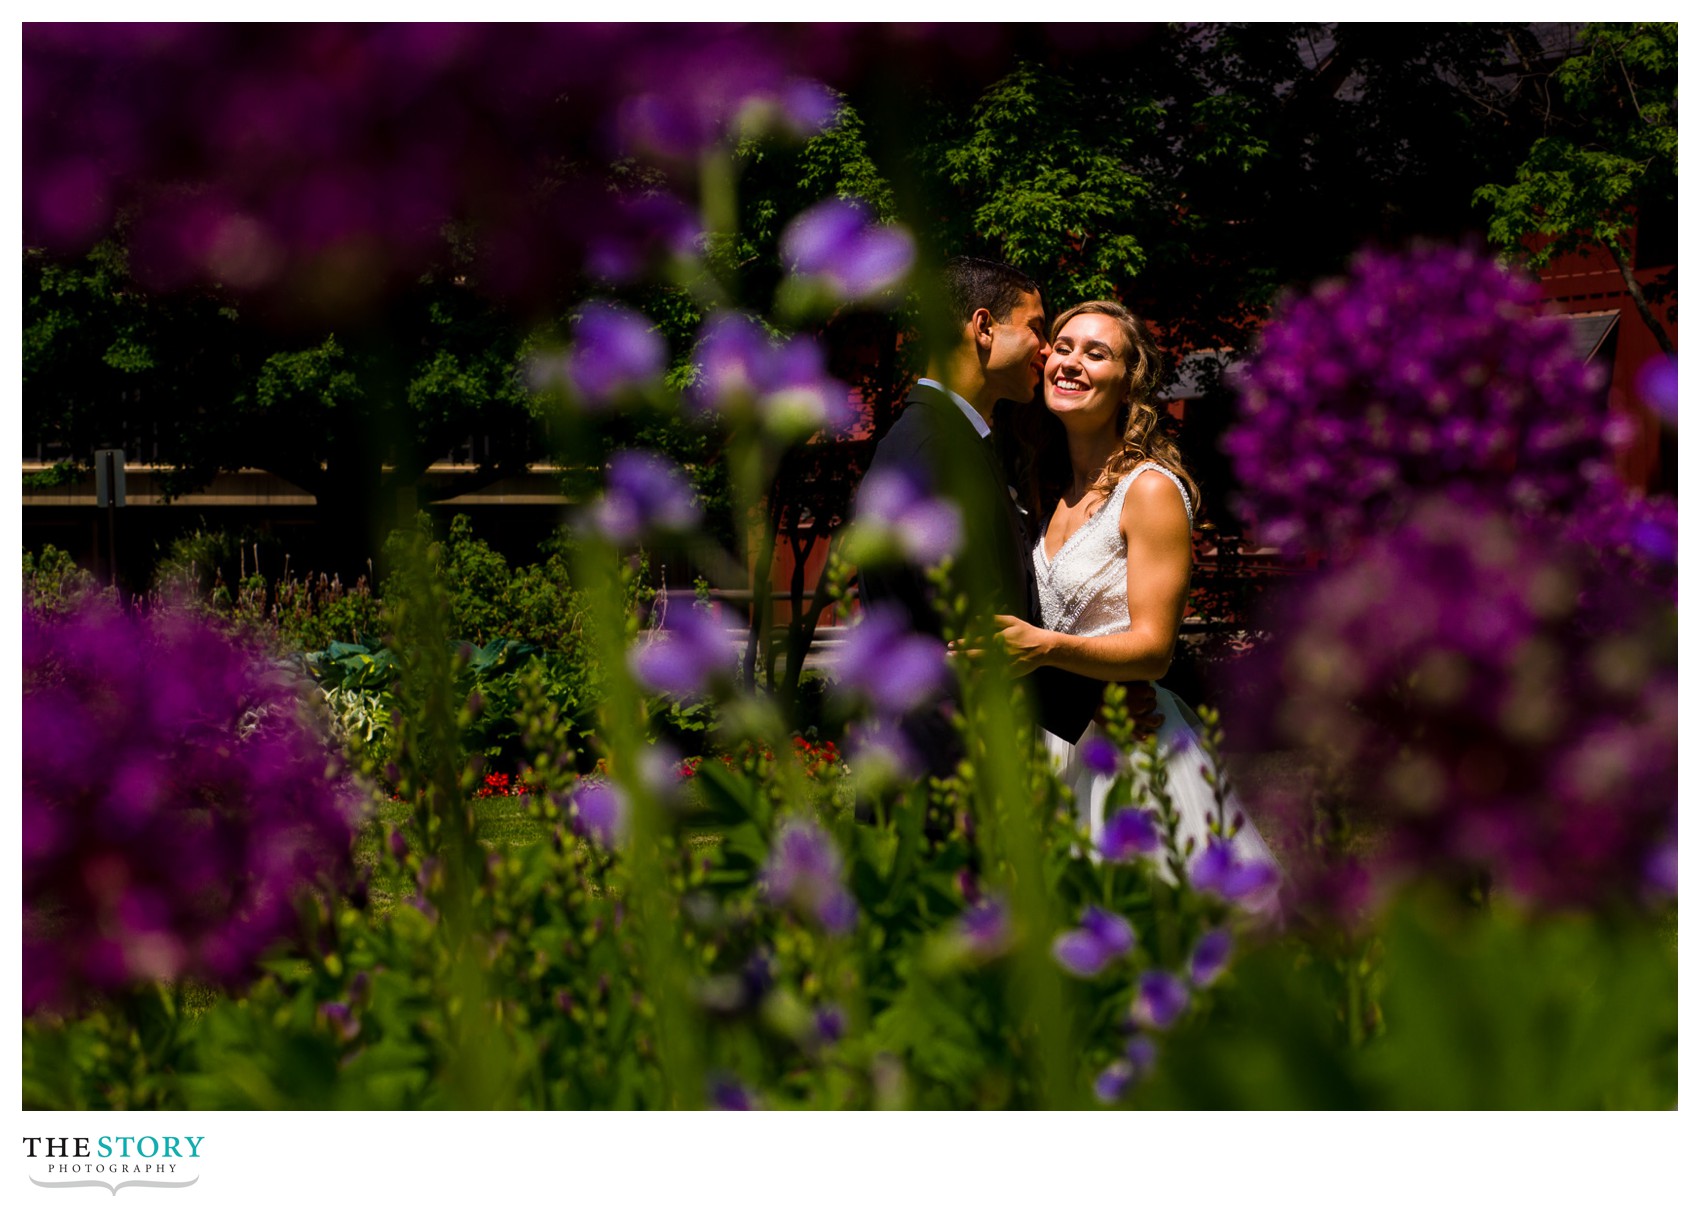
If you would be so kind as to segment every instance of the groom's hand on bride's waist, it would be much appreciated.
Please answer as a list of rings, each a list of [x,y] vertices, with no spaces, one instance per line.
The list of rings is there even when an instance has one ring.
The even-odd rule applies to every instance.
[[[1158,711],[1154,684],[1147,682],[1125,683],[1126,694],[1125,705],[1132,722],[1135,740],[1142,740],[1156,733],[1164,721],[1164,716]]]

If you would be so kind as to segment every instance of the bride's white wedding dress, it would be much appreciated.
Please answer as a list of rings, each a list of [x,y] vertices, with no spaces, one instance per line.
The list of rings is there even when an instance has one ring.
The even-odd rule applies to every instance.
[[[1033,553],[1045,629],[1081,636],[1104,636],[1128,630],[1130,623],[1127,595],[1127,551],[1118,524],[1128,487],[1142,474],[1153,471],[1171,480],[1180,492],[1190,523],[1193,508],[1180,479],[1156,463],[1143,463],[1121,479],[1102,508],[1069,537],[1053,558],[1047,555],[1042,533]],[[1203,853],[1216,803],[1203,774],[1204,758],[1196,740],[1200,726],[1197,716],[1168,690],[1156,686],[1156,709],[1164,718],[1157,735],[1166,766],[1168,789],[1178,816],[1180,846],[1193,840],[1196,855]],[[1046,733],[1047,743],[1063,781],[1074,789],[1078,814],[1094,842],[1102,840],[1111,777],[1092,770],[1081,759],[1081,749],[1102,730],[1094,722],[1076,745]],[[1272,854],[1247,817],[1230,844],[1234,859],[1274,864]],[[1266,908],[1276,900],[1276,888],[1270,887],[1265,895],[1249,899],[1249,907]],[[1226,804],[1229,823],[1243,811],[1236,795]]]

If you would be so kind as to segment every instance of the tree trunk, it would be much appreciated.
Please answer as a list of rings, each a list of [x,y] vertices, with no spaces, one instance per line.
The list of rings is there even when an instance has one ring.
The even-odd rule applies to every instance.
[[[788,537],[793,563],[789,589],[790,618],[787,631],[785,688],[788,692],[795,687],[800,666],[806,652],[803,634],[803,598],[807,557],[813,548],[816,540],[812,529],[808,534],[806,543],[800,537],[803,532],[794,530]],[[770,669],[769,678],[771,683],[773,675]]]
[[[1615,242],[1611,240],[1601,240],[1617,267],[1625,283],[1628,292],[1639,314],[1652,333],[1660,348],[1666,356],[1675,358],[1676,351],[1663,325],[1657,320],[1631,267],[1627,264]]]
[[[794,704],[804,660],[813,643],[823,612],[833,599],[830,593],[830,574],[835,546],[842,531],[835,531],[828,539],[825,567],[817,583],[807,616],[796,629],[795,638],[789,655],[784,689],[786,702]]]
[[[754,671],[758,647],[765,648],[764,639],[767,633],[771,596],[769,591],[775,546],[775,520],[770,507],[757,560],[751,575],[751,617],[749,639],[745,654],[742,675],[746,689],[754,690]]]

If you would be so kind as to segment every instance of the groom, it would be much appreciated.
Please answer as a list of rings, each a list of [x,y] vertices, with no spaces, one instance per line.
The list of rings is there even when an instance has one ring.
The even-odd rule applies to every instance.
[[[1017,505],[992,438],[992,418],[999,399],[1030,408],[1049,352],[1045,311],[1037,282],[1007,264],[971,257],[956,257],[944,264],[941,283],[949,324],[947,338],[931,350],[927,373],[908,394],[905,410],[877,447],[868,472],[906,467],[923,475],[931,491],[955,501],[962,513],[964,533],[957,586],[983,614],[1006,613],[1039,623],[1040,611],[1031,551],[1045,523]],[[1045,666],[1030,676],[1043,728],[1072,743],[1078,740],[1100,705],[1105,684]],[[901,608],[914,631],[938,637],[943,629],[924,571],[910,565],[885,565],[860,572],[861,599],[866,608],[887,603]],[[901,721],[904,736],[935,777],[949,776],[963,752],[951,719],[955,706],[947,701],[924,706]],[[1147,683],[1129,685],[1127,705],[1142,736],[1157,728],[1154,694]]]

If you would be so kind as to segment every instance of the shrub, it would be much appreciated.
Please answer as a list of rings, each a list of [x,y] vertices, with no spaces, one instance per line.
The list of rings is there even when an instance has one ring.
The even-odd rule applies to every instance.
[[[101,586],[92,574],[78,566],[70,555],[50,544],[45,544],[39,554],[24,551],[22,567],[22,589],[25,609],[43,617],[63,616],[81,609],[93,599],[111,597],[111,591]]]

